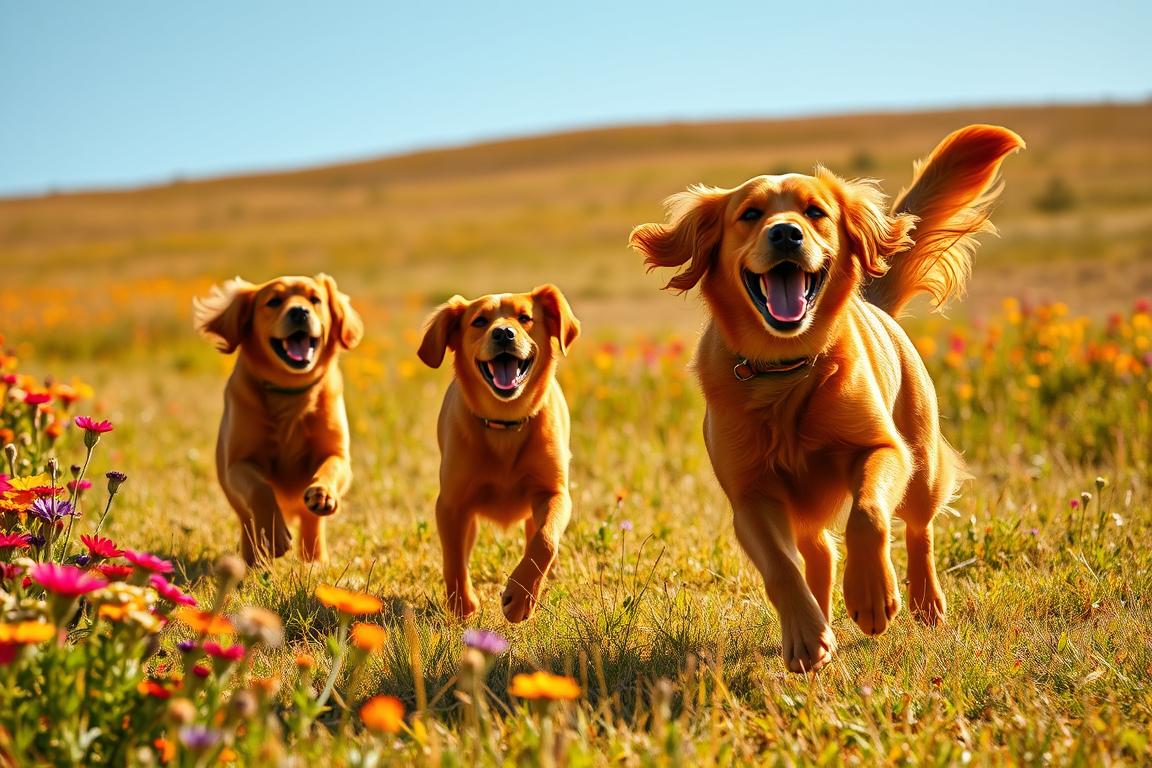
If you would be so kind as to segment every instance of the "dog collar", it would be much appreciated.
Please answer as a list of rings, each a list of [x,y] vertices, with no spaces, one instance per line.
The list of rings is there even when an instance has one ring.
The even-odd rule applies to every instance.
[[[306,393],[317,385],[323,377],[321,377],[308,384],[300,387],[281,387],[266,381],[260,381],[261,386],[264,391],[271,394],[290,395],[297,395]]]
[[[506,420],[492,419],[476,416],[486,428],[499,431],[519,431],[523,429],[530,417],[518,420]]]
[[[797,358],[766,362],[752,361],[741,355],[733,368],[733,374],[738,381],[744,382],[762,375],[782,375],[802,370],[811,366],[816,361],[816,356]]]

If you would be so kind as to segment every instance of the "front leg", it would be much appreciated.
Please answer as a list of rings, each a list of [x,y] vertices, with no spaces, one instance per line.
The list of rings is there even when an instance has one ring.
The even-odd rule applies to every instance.
[[[836,648],[835,637],[816,598],[807,584],[787,509],[777,499],[751,498],[733,501],[734,525],[738,541],[762,576],[768,597],[778,612],[781,624],[783,658],[788,670],[795,672],[815,671],[830,661]]]
[[[561,537],[567,526],[571,515],[571,502],[568,493],[564,491],[540,496],[533,500],[531,519],[526,522],[526,540],[525,554],[510,576],[502,597],[502,608],[507,619],[514,624],[530,617],[535,609],[544,580],[556,559]]]
[[[350,487],[352,476],[350,465],[346,457],[342,455],[334,455],[325,458],[315,473],[308,488],[305,490],[303,500],[307,509],[314,514],[321,516],[333,515],[338,509],[340,500]]]
[[[855,481],[854,500],[846,527],[845,538],[847,552],[843,585],[846,610],[864,633],[871,635],[881,634],[901,608],[895,572],[890,555],[891,514],[904,496],[911,474],[911,456],[902,444],[871,449],[858,462]]]
[[[253,462],[241,461],[228,466],[225,474],[226,492],[242,518],[242,554],[248,565],[282,556],[289,548],[291,537],[275,495],[274,489],[261,470]]]
[[[477,611],[479,601],[470,577],[469,566],[470,555],[476,540],[477,532],[476,516],[469,510],[460,509],[446,501],[442,495],[437,499],[436,512],[437,528],[441,544],[443,568],[449,610],[459,618],[466,618]]]

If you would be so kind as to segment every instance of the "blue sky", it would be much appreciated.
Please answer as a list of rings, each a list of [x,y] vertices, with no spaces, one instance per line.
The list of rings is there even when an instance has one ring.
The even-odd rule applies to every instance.
[[[0,196],[93,186],[128,185],[243,171],[295,167],[572,127],[732,117],[762,117],[990,104],[1152,99],[1152,2],[1009,2],[735,2],[704,0],[692,2],[454,3],[229,0],[65,2],[58,0],[0,0]]]

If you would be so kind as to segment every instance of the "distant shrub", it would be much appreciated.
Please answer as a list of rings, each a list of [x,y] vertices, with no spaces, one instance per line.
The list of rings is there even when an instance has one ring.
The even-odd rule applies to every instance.
[[[866,150],[860,150],[851,158],[850,165],[855,172],[862,173],[868,173],[873,171],[877,165],[876,160],[873,154]]]
[[[1045,213],[1055,213],[1071,209],[1075,206],[1076,202],[1075,196],[1063,178],[1059,176],[1054,176],[1049,181],[1047,185],[1040,195],[1036,197],[1033,203],[1035,208]]]

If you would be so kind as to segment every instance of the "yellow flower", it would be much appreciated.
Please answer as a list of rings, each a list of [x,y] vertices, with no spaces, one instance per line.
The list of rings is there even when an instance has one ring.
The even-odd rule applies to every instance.
[[[46,641],[56,636],[56,627],[50,624],[32,621],[23,621],[15,624],[0,623],[0,644],[35,644]]]
[[[321,585],[316,588],[316,596],[324,605],[334,608],[343,613],[351,615],[373,614],[382,611],[383,603],[377,598],[369,594],[351,591],[327,585]]]
[[[401,729],[404,721],[404,704],[399,700],[390,696],[379,695],[374,697],[364,704],[360,711],[360,717],[366,728],[374,732],[395,733]]]
[[[353,646],[369,653],[375,653],[382,649],[388,638],[387,630],[378,625],[356,622],[351,629],[351,641]]]
[[[537,672],[532,674],[519,674],[513,677],[512,683],[509,689],[509,693],[520,698],[528,699],[573,700],[579,697],[581,690],[575,680],[569,677],[552,675],[546,672]]]
[[[1029,388],[1036,389],[1041,386],[1041,380],[1039,376],[1035,374],[1029,374],[1025,379],[1025,383]]]
[[[189,606],[182,606],[172,613],[178,619],[186,624],[199,634],[214,635],[233,634],[234,629],[231,623],[223,616],[209,612],[199,610]]]

